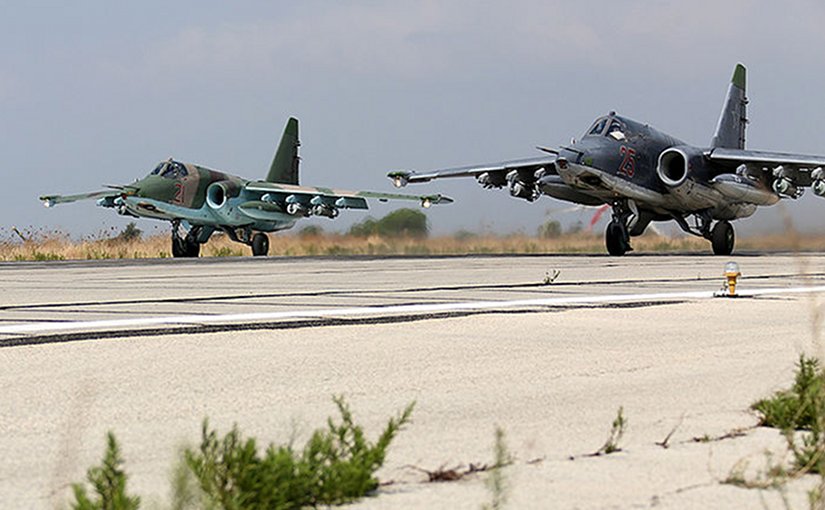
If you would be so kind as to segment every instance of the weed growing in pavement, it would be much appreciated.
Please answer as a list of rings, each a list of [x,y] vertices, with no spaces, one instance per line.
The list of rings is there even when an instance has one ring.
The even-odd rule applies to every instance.
[[[784,430],[812,430],[817,428],[817,417],[825,411],[822,407],[823,373],[818,359],[801,354],[798,360],[794,383],[790,389],[776,392],[772,397],[755,402],[751,407],[759,416],[759,425]]]
[[[825,508],[825,501],[822,497],[822,488],[825,483],[825,375],[818,359],[800,354],[792,387],[775,393],[772,397],[755,402],[751,407],[759,416],[759,425],[780,429],[785,437],[787,448],[791,455],[792,461],[790,466],[786,466],[786,462],[776,461],[769,456],[766,471],[755,478],[749,478],[744,475],[747,465],[742,460],[733,467],[728,477],[722,482],[742,487],[762,489],[771,488],[779,490],[781,495],[785,496],[785,483],[808,473],[820,475],[820,486],[809,492],[809,500],[812,508]]]
[[[825,475],[825,376],[818,359],[803,355],[798,360],[794,383],[790,389],[777,392],[772,397],[755,402],[751,407],[760,415],[760,425],[781,429],[794,459],[793,469],[800,474],[809,473]]]
[[[87,472],[87,482],[92,485],[94,495],[90,497],[84,484],[72,484],[75,500],[72,506],[73,510],[131,510],[138,509],[140,505],[140,498],[136,496],[129,496],[126,491],[127,476],[121,467],[123,462],[114,433],[110,432],[107,435],[107,448],[101,465],[90,468]]]
[[[627,424],[627,420],[624,416],[623,411],[623,406],[620,406],[617,412],[617,417],[613,420],[608,438],[602,447],[591,455],[598,456],[604,454],[609,454],[621,451],[619,444],[626,430]]]
[[[506,445],[504,430],[497,426],[495,433],[494,450],[494,464],[489,470],[489,475],[485,481],[485,485],[490,493],[491,500],[489,504],[482,505],[482,510],[499,510],[504,507],[509,496],[509,485],[503,469],[505,467],[513,463],[513,459]]]
[[[222,438],[204,422],[202,440],[199,450],[188,449],[185,454],[186,461],[207,496],[224,508],[295,508],[346,503],[364,496],[379,487],[374,472],[382,466],[390,443],[403,426],[409,422],[414,402],[395,418],[391,418],[376,443],[372,444],[366,439],[362,428],[354,423],[350,409],[342,397],[336,397],[334,401],[341,415],[341,424],[336,424],[329,418],[327,430],[316,430],[301,452],[296,452],[291,444],[279,446],[270,445],[261,456],[254,438],[244,439],[236,426]]]
[[[197,480],[187,464],[185,456],[185,449],[181,449],[172,470],[170,478],[171,486],[171,510],[220,510],[217,503],[209,499],[200,487]]]
[[[172,473],[172,506],[175,510],[224,508],[231,509],[263,508],[290,509],[347,503],[362,497],[379,487],[375,472],[383,465],[389,446],[394,438],[410,420],[414,402],[390,420],[375,443],[368,441],[360,425],[355,424],[349,407],[342,397],[335,397],[334,401],[341,415],[339,424],[329,417],[326,429],[317,429],[300,452],[290,443],[278,446],[271,444],[264,452],[260,452],[255,438],[243,438],[236,425],[222,438],[204,419],[201,447],[185,449]],[[102,466],[88,470],[88,480],[94,488],[96,499],[91,499],[82,483],[73,485],[76,502],[72,505],[75,510],[134,510],[140,507],[140,498],[126,495],[126,475],[121,467],[122,461],[114,435],[109,432],[107,449]]]
[[[546,272],[543,280],[543,284],[545,285],[549,285],[553,283],[559,276],[560,274],[560,270],[555,270],[554,268],[554,270]]]

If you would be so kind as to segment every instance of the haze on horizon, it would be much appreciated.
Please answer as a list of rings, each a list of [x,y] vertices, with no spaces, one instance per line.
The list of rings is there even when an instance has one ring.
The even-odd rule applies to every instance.
[[[538,155],[535,145],[556,146],[580,136],[594,118],[613,109],[696,145],[709,144],[734,64],[741,61],[748,67],[749,148],[825,154],[825,4],[815,0],[780,2],[734,0],[729,2],[648,0],[574,2],[527,0],[510,2],[432,1],[272,2],[257,0],[235,3],[204,1],[120,3],[89,0],[76,2],[4,2],[0,25],[0,149],[5,167],[0,229],[33,225],[79,234],[120,227],[132,220],[88,202],[45,209],[36,198],[41,194],[92,191],[104,184],[125,184],[148,173],[161,160],[171,156],[253,179],[265,175],[287,117],[301,119],[302,184],[391,191],[385,172],[394,169],[423,170]],[[458,230],[532,233],[550,215],[568,224],[589,218],[585,212],[562,213],[571,205],[545,197],[533,204],[480,188],[471,178],[409,187],[413,192],[441,192],[456,198],[456,204],[427,211],[434,234],[447,234]],[[825,202],[808,191],[801,200],[759,210],[755,216],[735,223],[738,234],[781,231],[783,209],[799,229],[824,233]],[[298,223],[342,232],[367,214],[351,211],[332,221],[316,218]],[[167,232],[166,223],[138,219],[140,229]],[[375,203],[368,214],[379,218],[398,205]]]

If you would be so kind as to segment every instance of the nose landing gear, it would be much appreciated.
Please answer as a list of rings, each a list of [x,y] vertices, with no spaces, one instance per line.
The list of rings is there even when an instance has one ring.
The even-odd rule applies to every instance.
[[[181,228],[180,221],[173,221],[172,228],[171,246],[173,258],[193,258],[199,256],[200,248],[200,243],[198,239],[202,228],[196,225],[183,235],[181,235]]]
[[[634,204],[629,201],[616,201],[612,206],[613,213],[611,222],[607,226],[605,232],[605,244],[609,254],[613,256],[622,256],[627,252],[632,250],[630,243],[630,229],[634,227],[637,221],[639,216]]]

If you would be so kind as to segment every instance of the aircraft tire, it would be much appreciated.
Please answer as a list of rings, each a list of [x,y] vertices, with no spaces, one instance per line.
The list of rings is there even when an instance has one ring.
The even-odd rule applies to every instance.
[[[200,248],[200,244],[196,240],[192,240],[186,239],[184,241],[186,249],[186,257],[190,257],[195,258],[199,256]]]
[[[613,256],[623,256],[628,250],[629,246],[626,240],[626,233],[622,224],[612,220],[607,226],[605,233],[605,243],[609,254]]]
[[[172,237],[172,255],[176,258],[193,258],[199,256],[200,249],[200,245],[197,241],[179,237]]]
[[[733,251],[735,240],[735,235],[733,227],[728,221],[724,220],[717,222],[711,231],[711,240],[713,253],[716,255],[730,255]]]
[[[252,247],[253,256],[266,256],[268,253],[269,244],[269,240],[267,235],[263,233],[256,233],[252,238],[251,248]]]
[[[177,258],[186,256],[186,250],[185,243],[183,239],[179,237],[173,236],[171,244],[171,249],[173,257]]]

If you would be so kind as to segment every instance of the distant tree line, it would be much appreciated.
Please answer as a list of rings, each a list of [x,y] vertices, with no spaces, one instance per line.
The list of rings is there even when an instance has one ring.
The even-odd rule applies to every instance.
[[[351,226],[346,235],[364,238],[374,236],[389,238],[426,238],[429,233],[429,227],[426,215],[421,211],[414,209],[403,208],[394,211],[379,219],[368,216],[363,220]],[[315,225],[310,225],[301,229],[298,233],[300,237],[310,237],[324,235],[322,227]]]

